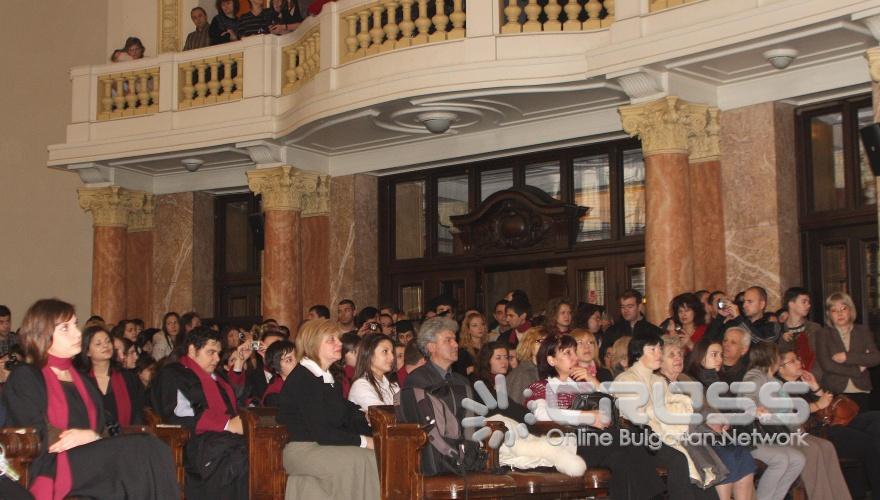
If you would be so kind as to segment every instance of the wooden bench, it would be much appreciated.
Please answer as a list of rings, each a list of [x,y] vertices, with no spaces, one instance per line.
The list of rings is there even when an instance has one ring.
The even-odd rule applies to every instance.
[[[249,499],[254,500],[272,500],[284,498],[287,479],[287,474],[283,466],[283,451],[288,439],[287,429],[276,422],[277,408],[250,408],[241,411],[240,415],[242,419],[244,434],[247,440],[249,465]]]
[[[415,499],[447,499],[460,498],[467,494],[470,498],[491,499],[510,498],[528,495],[534,498],[559,498],[563,499],[606,496],[610,474],[607,469],[591,468],[581,477],[570,477],[553,470],[526,472],[515,471],[499,473],[473,473],[464,478],[454,475],[424,476],[421,472],[421,450],[427,443],[427,435],[417,424],[398,423],[392,406],[375,406],[370,408],[369,416],[373,429],[380,476],[381,496],[382,500]],[[487,471],[499,470],[498,451],[489,449]],[[490,427],[504,430],[503,423],[490,421]]]

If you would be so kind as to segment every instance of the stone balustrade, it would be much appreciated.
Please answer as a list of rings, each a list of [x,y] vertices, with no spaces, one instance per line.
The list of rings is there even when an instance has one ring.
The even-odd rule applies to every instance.
[[[650,7],[650,12],[654,12],[688,3],[692,3],[700,0],[650,0],[649,9]]]
[[[125,72],[106,74],[98,76],[98,100],[99,106],[96,120],[106,120],[124,117],[149,114],[158,112],[159,106],[159,66]]]
[[[339,16],[340,30],[345,38],[341,48],[341,62],[347,62],[371,55],[406,47],[448,40],[463,39],[466,35],[466,7],[463,0],[453,0],[448,4],[443,0],[380,0],[343,13]]]
[[[528,0],[527,4],[522,7],[523,0],[506,0],[506,6],[503,10],[502,26],[501,30],[502,34],[526,32],[584,31],[605,28],[611,25],[615,18],[615,0],[547,0],[545,4],[539,4],[538,0]]]
[[[179,63],[179,94],[178,109],[185,109],[218,103],[240,100],[243,94],[244,54],[240,52]]]
[[[282,96],[293,92],[316,75],[320,69],[320,29],[316,27],[298,41],[282,48],[282,70],[284,81],[282,89]]]

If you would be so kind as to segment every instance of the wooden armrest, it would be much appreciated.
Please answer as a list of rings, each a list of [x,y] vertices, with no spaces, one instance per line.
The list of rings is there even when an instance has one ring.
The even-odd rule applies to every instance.
[[[40,438],[38,432],[35,428],[0,428],[0,445],[2,445],[5,452],[5,456],[10,466],[20,475],[19,482],[26,489],[29,485],[28,469],[31,463],[40,454]]]
[[[150,408],[145,408],[143,412],[144,423],[149,432],[168,445],[172,452],[175,464],[177,481],[180,487],[181,495],[183,495],[185,484],[185,460],[184,453],[185,447],[190,438],[191,434],[190,430],[180,425],[163,423],[159,414]]]
[[[144,425],[130,425],[126,426],[121,426],[120,429],[122,434],[136,434],[143,433],[154,434],[154,430],[150,426]]]
[[[490,447],[487,439],[483,444],[483,446],[487,452],[486,471],[492,471],[497,470],[500,466],[500,458],[499,449]],[[493,433],[497,430],[505,434],[508,430],[506,426],[503,422],[490,420],[485,422],[487,426],[492,429]]]
[[[393,406],[371,406],[368,415],[373,431],[374,443],[379,468],[381,499],[420,498],[423,488],[423,477],[421,473],[421,449],[427,442],[427,435],[418,424],[397,423]]]
[[[249,497],[253,500],[284,498],[287,479],[287,474],[283,466],[283,452],[288,440],[288,435],[286,427],[277,423],[277,408],[250,408],[243,410],[240,414],[247,443],[249,464]]]

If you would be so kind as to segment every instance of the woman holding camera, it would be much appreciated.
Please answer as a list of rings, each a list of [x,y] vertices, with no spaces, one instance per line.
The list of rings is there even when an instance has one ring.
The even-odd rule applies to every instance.
[[[174,463],[170,448],[153,436],[144,434],[126,435],[102,439],[105,427],[102,399],[98,391],[73,368],[73,358],[81,352],[82,338],[73,306],[56,299],[42,299],[33,304],[25,314],[19,332],[27,363],[16,368],[10,376],[3,393],[11,425],[18,427],[35,427],[41,439],[40,453],[29,466],[30,492],[37,500],[61,499],[69,496],[93,498],[166,499],[179,497]]]

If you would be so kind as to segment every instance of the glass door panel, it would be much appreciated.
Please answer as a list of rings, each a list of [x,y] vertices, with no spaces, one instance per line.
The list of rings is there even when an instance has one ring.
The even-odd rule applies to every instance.
[[[550,162],[538,163],[525,166],[525,184],[531,186],[539,188],[554,198],[561,199],[561,184],[560,165],[559,161],[552,161]]]

